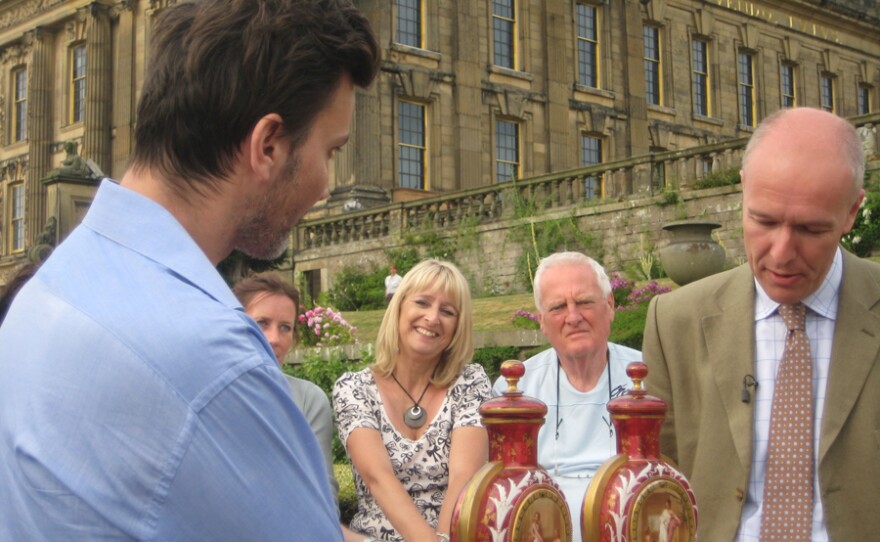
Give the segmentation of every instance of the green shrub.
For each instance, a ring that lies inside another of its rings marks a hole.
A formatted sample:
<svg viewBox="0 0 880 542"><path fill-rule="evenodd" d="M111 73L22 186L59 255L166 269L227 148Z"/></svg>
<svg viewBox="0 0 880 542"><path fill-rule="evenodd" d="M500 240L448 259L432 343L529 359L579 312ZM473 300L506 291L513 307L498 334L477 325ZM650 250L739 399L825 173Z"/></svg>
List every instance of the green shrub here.
<svg viewBox="0 0 880 542"><path fill-rule="evenodd" d="M701 179L694 183L693 187L696 189L702 189L715 187L726 186L737 184L740 182L739 168L727 169L729 170L711 172Z"/></svg>
<svg viewBox="0 0 880 542"><path fill-rule="evenodd" d="M861 207L856 217L852 230L842 238L841 243L848 250L861 257L866 257L872 254L874 249L880 245L880 191L867 191Z"/></svg>
<svg viewBox="0 0 880 542"><path fill-rule="evenodd" d="M351 466L347 460L343 463L336 463L334 466L334 473L339 485L338 501L340 512L340 521L345 525L349 524L357 510L358 505Z"/></svg>
<svg viewBox="0 0 880 542"><path fill-rule="evenodd" d="M384 305L384 279L387 274L387 268L378 268L374 266L365 271L361 268L353 265L347 265L333 277L333 285L329 291L329 297L332 305L343 311L381 309Z"/></svg>
<svg viewBox="0 0 880 542"><path fill-rule="evenodd" d="M520 359L520 348L513 346L486 346L475 350L472 362L482 365L491 382L494 382L500 374L500 366L502 362L511 359Z"/></svg>
<svg viewBox="0 0 880 542"><path fill-rule="evenodd" d="M631 309L620 311L616 311L609 338L610 342L624 345L641 351L644 331L644 326L647 314L648 303L644 302Z"/></svg>
<svg viewBox="0 0 880 542"><path fill-rule="evenodd" d="M337 379L346 372L358 371L373 361L372 355L365 351L361 351L361 359L357 360L348 359L342 349L332 349L328 359L324 359L319 351L315 350L306 355L301 364L293 366L287 365L283 366L284 371L296 377L310 381L318 385L332 401L332 389ZM347 455L338 436L334 433L333 444L333 458L335 463L348 462Z"/></svg>

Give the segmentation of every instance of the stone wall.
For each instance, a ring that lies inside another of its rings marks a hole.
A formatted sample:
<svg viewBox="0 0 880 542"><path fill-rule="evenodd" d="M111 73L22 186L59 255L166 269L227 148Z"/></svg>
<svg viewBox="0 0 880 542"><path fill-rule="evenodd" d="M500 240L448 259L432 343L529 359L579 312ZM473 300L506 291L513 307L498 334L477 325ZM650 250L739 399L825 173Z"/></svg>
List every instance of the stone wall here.
<svg viewBox="0 0 880 542"><path fill-rule="evenodd" d="M666 204L665 196L645 197L605 203L561 208L532 217L503 219L489 224L435 232L459 248L452 258L460 265L477 295L515 293L526 291L527 277L517 273L518 259L533 246L529 240L518 240L512 231L534 223L536 233L550 221L562 219L574 220L582 234L589 234L593 239L589 247L578 247L603 262L609 271L631 271L638 267L640 255L654 253L668 242L669 236L662 228L664 223L689 218L713 220L723 225L713 233L726 249L728 268L744 260L741 238L741 198L739 185L681 192L677 203ZM387 266L386 249L406 248L406 242L399 236L393 234L379 238L338 244L300 252L295 256L297 273L321 269L323 291L332 286L332 277L345 266L354 266L366 270L373 266ZM391 224L396 223L399 210L391 210Z"/></svg>

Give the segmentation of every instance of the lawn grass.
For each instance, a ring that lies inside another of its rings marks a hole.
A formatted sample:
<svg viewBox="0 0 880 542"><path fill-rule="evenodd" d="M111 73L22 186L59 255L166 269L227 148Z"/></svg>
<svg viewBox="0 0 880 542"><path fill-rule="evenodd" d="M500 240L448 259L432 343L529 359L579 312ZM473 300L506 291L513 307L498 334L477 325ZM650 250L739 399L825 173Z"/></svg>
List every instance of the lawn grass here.
<svg viewBox="0 0 880 542"><path fill-rule="evenodd" d="M473 300L473 332L501 331L513 329L511 321L515 312L520 309L535 312L532 293L519 294L481 298ZM374 343L385 311L378 310L345 312L343 315L346 320L359 329L357 335L360 343Z"/></svg>

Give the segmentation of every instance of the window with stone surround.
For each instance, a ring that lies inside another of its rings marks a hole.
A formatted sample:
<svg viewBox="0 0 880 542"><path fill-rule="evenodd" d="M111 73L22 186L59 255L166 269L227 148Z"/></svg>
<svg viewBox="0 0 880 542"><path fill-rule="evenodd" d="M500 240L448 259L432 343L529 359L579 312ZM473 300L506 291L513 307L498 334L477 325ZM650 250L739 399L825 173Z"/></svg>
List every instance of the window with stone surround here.
<svg viewBox="0 0 880 542"><path fill-rule="evenodd" d="M496 119L495 128L496 182L505 182L519 177L520 167L520 156L519 123L508 120Z"/></svg>
<svg viewBox="0 0 880 542"><path fill-rule="evenodd" d="M835 112L836 103L835 96L835 78L829 74L821 74L819 80L820 109L830 112Z"/></svg>
<svg viewBox="0 0 880 542"><path fill-rule="evenodd" d="M742 126L754 127L756 122L755 101L755 88L754 55L750 52L741 49L737 55L738 94L739 110L739 124Z"/></svg>
<svg viewBox="0 0 880 542"><path fill-rule="evenodd" d="M515 0L492 0L493 48L493 65L511 69L516 69L516 21Z"/></svg>
<svg viewBox="0 0 880 542"><path fill-rule="evenodd" d="M70 78L69 82L70 86L69 90L70 102L70 123L76 123L84 120L84 116L86 89L86 46L83 44L78 44L70 47Z"/></svg>
<svg viewBox="0 0 880 542"><path fill-rule="evenodd" d="M24 184L21 182L9 185L9 215L10 219L9 226L9 246L12 253L24 251L25 242L25 195Z"/></svg>
<svg viewBox="0 0 880 542"><path fill-rule="evenodd" d="M796 88L795 82L796 80L796 66L789 62L783 62L780 66L780 87L781 107L786 108L794 107L797 105Z"/></svg>
<svg viewBox="0 0 880 542"><path fill-rule="evenodd" d="M857 86L857 113L861 115L870 113L872 109L870 96L872 88L871 86L864 83L862 83Z"/></svg>
<svg viewBox="0 0 880 542"><path fill-rule="evenodd" d="M643 28L644 46L644 67L646 87L646 100L648 104L657 105L662 105L662 74L660 36L660 29L654 26L646 25Z"/></svg>
<svg viewBox="0 0 880 542"><path fill-rule="evenodd" d="M701 38L694 38L692 41L692 85L694 114L705 117L709 117L711 113L709 91L710 91L709 68L709 42Z"/></svg>
<svg viewBox="0 0 880 542"><path fill-rule="evenodd" d="M396 30L396 42L405 45L417 48L424 48L423 35L423 0L395 0L397 29Z"/></svg>
<svg viewBox="0 0 880 542"><path fill-rule="evenodd" d="M600 164L603 160L603 142L601 137L589 134L581 134L581 165L586 166ZM603 177L600 175L591 175L584 178L584 199L588 199L601 198L603 194Z"/></svg>
<svg viewBox="0 0 880 542"><path fill-rule="evenodd" d="M398 183L399 187L423 190L428 189L428 182L426 172L427 143L426 130L426 105L404 100L399 100L398 105Z"/></svg>
<svg viewBox="0 0 880 542"><path fill-rule="evenodd" d="M594 88L599 88L599 19L599 7L583 3L577 3L576 9L577 54L578 72L578 85Z"/></svg>
<svg viewBox="0 0 880 542"><path fill-rule="evenodd" d="M23 141L27 139L27 71L25 67L19 67L12 71L13 104L11 138L13 142Z"/></svg>

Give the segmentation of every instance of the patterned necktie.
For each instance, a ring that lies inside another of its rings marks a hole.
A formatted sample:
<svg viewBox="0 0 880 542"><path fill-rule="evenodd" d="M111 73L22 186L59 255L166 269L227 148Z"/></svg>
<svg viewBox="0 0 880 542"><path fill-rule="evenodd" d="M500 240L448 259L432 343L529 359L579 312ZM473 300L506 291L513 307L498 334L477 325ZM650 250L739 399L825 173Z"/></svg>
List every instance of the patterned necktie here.
<svg viewBox="0 0 880 542"><path fill-rule="evenodd" d="M767 461L765 474L760 542L810 541L812 529L813 494L813 457L812 360L809 341L805 329L805 306L799 303L795 305L780 305L778 311L788 328L782 360L777 372L771 412Z"/></svg>

